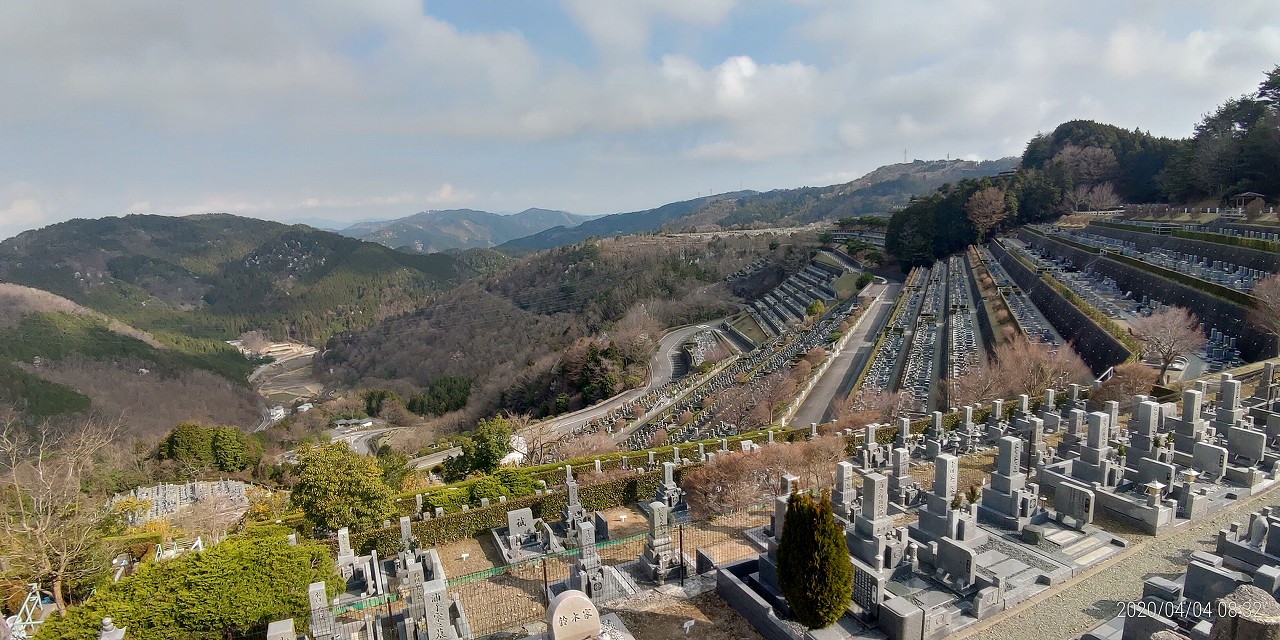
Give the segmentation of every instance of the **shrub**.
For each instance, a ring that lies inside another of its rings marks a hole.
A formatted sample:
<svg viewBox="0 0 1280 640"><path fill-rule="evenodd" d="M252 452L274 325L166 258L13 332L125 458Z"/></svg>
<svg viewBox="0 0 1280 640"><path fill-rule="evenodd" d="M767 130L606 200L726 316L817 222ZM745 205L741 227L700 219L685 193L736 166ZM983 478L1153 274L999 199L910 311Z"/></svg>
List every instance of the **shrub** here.
<svg viewBox="0 0 1280 640"><path fill-rule="evenodd" d="M847 607L852 589L852 569L842 530L834 520L828 495L824 494L820 501L815 502L810 495L797 493L788 498L788 508L777 552L779 585L796 620L810 628L824 628L838 620Z"/></svg>

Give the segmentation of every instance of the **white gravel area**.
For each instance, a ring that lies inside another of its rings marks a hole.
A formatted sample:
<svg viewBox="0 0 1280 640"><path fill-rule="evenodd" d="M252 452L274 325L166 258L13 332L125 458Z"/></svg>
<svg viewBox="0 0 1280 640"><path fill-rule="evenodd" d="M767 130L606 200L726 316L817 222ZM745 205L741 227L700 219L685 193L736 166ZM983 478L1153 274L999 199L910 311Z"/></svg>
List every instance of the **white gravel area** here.
<svg viewBox="0 0 1280 640"><path fill-rule="evenodd" d="M1115 560L1074 579L1061 588L1054 589L1017 607L951 637L991 640L1064 639L1078 636L1116 615L1122 602L1140 599L1143 580L1155 576L1173 578L1184 572L1191 552L1198 550L1213 551L1217 532L1235 521L1247 524L1248 513L1277 502L1272 489L1261 494L1247 498L1232 507L1170 533L1156 537L1130 532L1117 533L1130 541L1132 545Z"/></svg>

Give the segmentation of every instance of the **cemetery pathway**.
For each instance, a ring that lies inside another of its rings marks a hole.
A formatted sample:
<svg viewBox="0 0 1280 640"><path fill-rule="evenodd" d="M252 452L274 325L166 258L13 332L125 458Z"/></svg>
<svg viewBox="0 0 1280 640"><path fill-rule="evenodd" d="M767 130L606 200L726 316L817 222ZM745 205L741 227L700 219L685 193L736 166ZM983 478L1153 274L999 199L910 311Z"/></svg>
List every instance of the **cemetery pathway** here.
<svg viewBox="0 0 1280 640"><path fill-rule="evenodd" d="M1134 533L1121 533L1134 544L1118 561L1099 567L1040 598L1033 598L1029 605L1025 604L953 637L989 640L1026 640L1030 638L1062 639L1078 636L1116 615L1122 602L1140 599L1143 582L1147 577L1160 576L1172 579L1184 572L1192 550L1213 551L1217 532L1234 521L1246 523L1249 513L1276 503L1275 490L1269 490L1259 495L1250 497L1231 507L1171 533L1157 537Z"/></svg>
<svg viewBox="0 0 1280 640"><path fill-rule="evenodd" d="M850 392L859 372L865 367L876 339L883 328L902 288L902 283L891 282L887 284L872 284L866 294L873 297L880 295L879 300L866 312L868 321L860 323L844 348L835 358L791 419L790 424L804 426L814 423L822 424L832 419L832 404L838 398L846 397Z"/></svg>

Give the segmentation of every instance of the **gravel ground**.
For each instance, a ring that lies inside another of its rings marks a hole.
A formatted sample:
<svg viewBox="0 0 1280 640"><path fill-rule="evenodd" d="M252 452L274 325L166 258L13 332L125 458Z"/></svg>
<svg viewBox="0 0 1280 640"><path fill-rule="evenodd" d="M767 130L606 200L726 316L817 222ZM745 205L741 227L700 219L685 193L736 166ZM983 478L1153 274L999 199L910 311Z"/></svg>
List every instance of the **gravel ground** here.
<svg viewBox="0 0 1280 640"><path fill-rule="evenodd" d="M1131 547L1115 561L1075 579L1063 588L1051 591L1047 597L1027 603L953 637L989 640L1025 640L1029 638L1064 639L1079 635L1116 615L1122 602L1140 599L1143 580L1155 576L1172 578L1184 572L1191 552L1197 550L1213 551L1216 533L1234 520L1245 524L1249 513L1276 502L1276 496L1270 491L1247 498L1231 508L1168 534L1154 537L1113 527L1111 523L1098 523L1104 528L1131 541Z"/></svg>

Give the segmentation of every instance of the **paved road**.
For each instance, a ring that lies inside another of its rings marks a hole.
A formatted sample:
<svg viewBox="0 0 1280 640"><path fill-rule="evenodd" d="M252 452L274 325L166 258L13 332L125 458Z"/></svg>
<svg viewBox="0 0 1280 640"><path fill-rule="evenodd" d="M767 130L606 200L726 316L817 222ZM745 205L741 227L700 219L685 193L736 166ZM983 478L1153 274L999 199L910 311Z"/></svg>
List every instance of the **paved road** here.
<svg viewBox="0 0 1280 640"><path fill-rule="evenodd" d="M838 354L797 411L790 424L804 426L815 422L820 424L830 420L832 405L836 399L846 397L850 392L859 372L865 367L876 339L887 322L894 303L901 291L902 283L873 284L868 288L868 295L880 297L866 313L842 351Z"/></svg>
<svg viewBox="0 0 1280 640"><path fill-rule="evenodd" d="M643 387L629 391L582 410L538 422L539 430L549 424L554 433L566 433L595 419L630 401L640 397L649 391L662 386L669 382L673 373L672 353L690 336L699 331L718 326L724 319L717 319L704 323L675 329L665 334L660 340L657 351L650 361L650 375L647 384Z"/></svg>
<svg viewBox="0 0 1280 640"><path fill-rule="evenodd" d="M429 469L438 464L442 464L447 458L463 453L461 447L453 447L425 456L413 459L408 462L409 467L416 470L421 469Z"/></svg>

